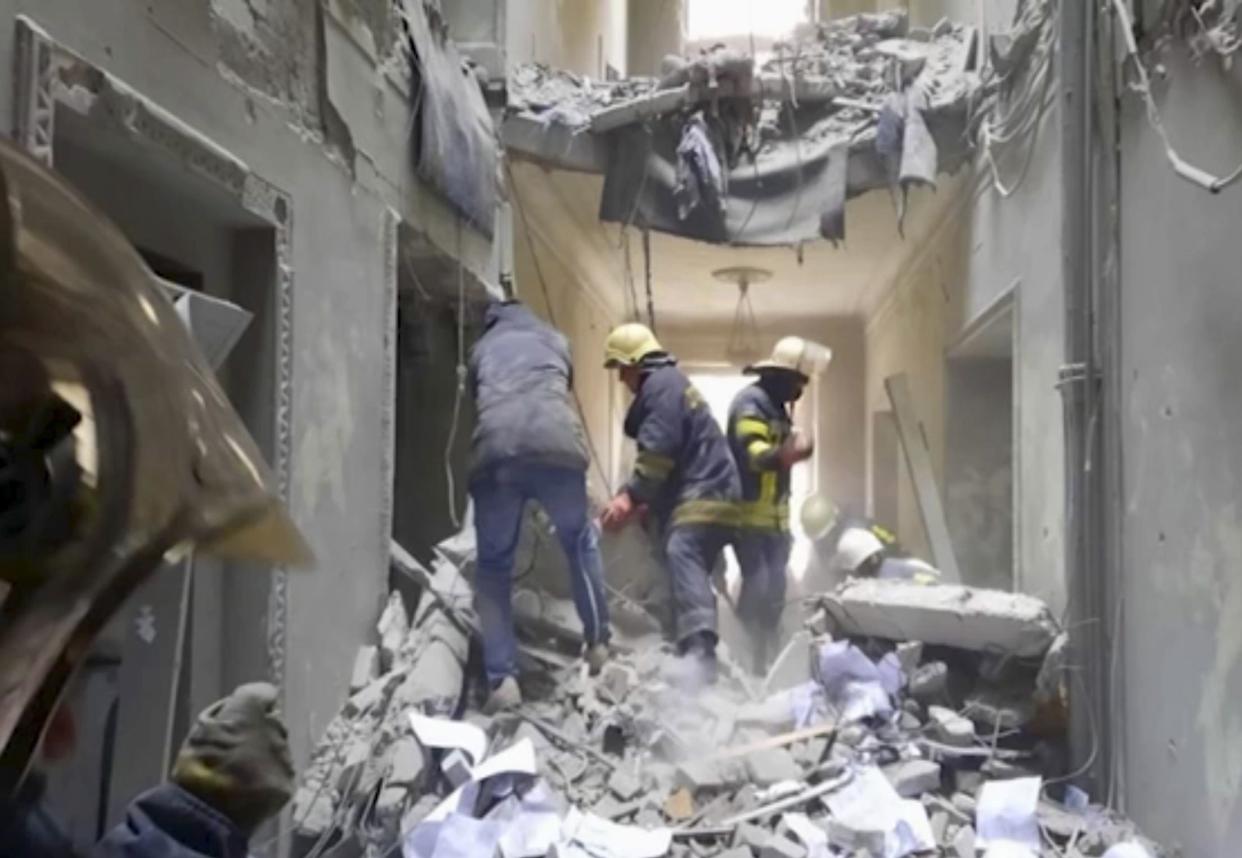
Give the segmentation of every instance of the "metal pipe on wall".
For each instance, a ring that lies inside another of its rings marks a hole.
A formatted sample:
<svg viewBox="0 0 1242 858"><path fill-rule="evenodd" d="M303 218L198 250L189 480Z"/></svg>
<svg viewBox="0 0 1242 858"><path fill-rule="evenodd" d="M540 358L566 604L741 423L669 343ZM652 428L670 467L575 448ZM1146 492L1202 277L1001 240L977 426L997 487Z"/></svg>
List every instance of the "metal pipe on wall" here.
<svg viewBox="0 0 1242 858"><path fill-rule="evenodd" d="M1096 11L1094 2L1062 3L1060 49L1063 232L1062 239L1065 309L1065 361L1060 373L1065 435L1065 566L1073 669L1070 673L1071 727L1071 770L1093 796L1100 797L1114 752L1108 725L1107 686L1106 584L1103 523L1105 495L1101 490L1101 398L1096 319L1097 254L1096 135L1095 55Z"/></svg>

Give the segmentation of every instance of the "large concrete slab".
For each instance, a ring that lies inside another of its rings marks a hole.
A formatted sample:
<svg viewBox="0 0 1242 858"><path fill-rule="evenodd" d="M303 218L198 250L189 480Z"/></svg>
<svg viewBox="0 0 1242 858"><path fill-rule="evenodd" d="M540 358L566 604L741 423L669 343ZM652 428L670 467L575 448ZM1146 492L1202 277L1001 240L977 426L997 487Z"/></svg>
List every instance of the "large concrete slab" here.
<svg viewBox="0 0 1242 858"><path fill-rule="evenodd" d="M954 585L921 585L910 582L869 579L856 579L845 583L834 593L824 597L823 604L840 634L882 637L895 640L915 640L979 651L1003 652L1018 656L1037 657L1045 654L1060 628L1045 602L1028 595Z"/></svg>

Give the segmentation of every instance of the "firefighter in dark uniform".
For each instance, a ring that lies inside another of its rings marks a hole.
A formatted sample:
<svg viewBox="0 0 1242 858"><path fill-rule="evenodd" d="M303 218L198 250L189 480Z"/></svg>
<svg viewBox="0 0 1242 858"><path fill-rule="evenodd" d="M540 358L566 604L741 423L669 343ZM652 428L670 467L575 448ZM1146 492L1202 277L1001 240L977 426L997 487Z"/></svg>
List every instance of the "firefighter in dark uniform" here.
<svg viewBox="0 0 1242 858"><path fill-rule="evenodd" d="M791 547L789 503L792 467L814 455L812 440L801 437L793 427L791 411L811 377L826 366L831 354L826 348L797 337L786 337L777 343L770 358L746 368L746 373L758 375L758 381L739 392L731 404L728 420L728 441L740 474L742 489L737 536L734 545L743 581L737 610L753 641L756 672L764 673L776 642L785 603L787 566Z"/></svg>
<svg viewBox="0 0 1242 858"><path fill-rule="evenodd" d="M812 543L813 549L812 563L828 567L827 571L839 577L871 577L914 581L926 584L939 582L940 574L936 568L905 551L892 530L872 520L842 512L831 500L820 494L807 499L800 513L803 530Z"/></svg>
<svg viewBox="0 0 1242 858"><path fill-rule="evenodd" d="M651 512L661 533L674 603L676 638L680 654L698 659L705 669L702 674L708 682L715 680L717 632L716 598L710 576L733 534L740 491L738 474L726 441L705 400L647 327L634 322L617 327L606 340L605 366L619 370L620 376L635 398L625 418L625 434L636 441L638 450L633 475L604 511L601 521L605 529L617 530L636 517L644 506Z"/></svg>

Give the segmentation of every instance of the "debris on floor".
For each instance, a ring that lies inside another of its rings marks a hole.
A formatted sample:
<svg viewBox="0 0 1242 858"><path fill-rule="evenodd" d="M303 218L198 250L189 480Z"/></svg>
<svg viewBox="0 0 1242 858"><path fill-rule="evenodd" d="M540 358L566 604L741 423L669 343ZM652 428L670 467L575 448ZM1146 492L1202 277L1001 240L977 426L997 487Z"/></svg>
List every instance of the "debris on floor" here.
<svg viewBox="0 0 1242 858"><path fill-rule="evenodd" d="M582 638L554 596L531 590L537 608L515 612L522 645L524 704L490 718L478 712L486 691L467 664L475 620L469 596L473 546L459 537L441 545L431 571L394 544L393 570L420 585L411 605L394 593L377 626L377 645L360 650L350 696L318 745L294 802L295 855L321 854L338 847L359 855L440 858L463 855L511 858L692 858L792 858L936 855L972 858L978 851L1021 858L1161 858L1167 854L1120 817L1065 783L1065 681L1064 640L1044 604L1030 597L956 586L854 580L811 601L809 630L796 634L766 678L748 675L722 650L718 683L704 686L664 641L658 619L634 624L639 634L618 631L612 660L594 677L577 653ZM626 610L641 615L643 607L627 600Z"/></svg>

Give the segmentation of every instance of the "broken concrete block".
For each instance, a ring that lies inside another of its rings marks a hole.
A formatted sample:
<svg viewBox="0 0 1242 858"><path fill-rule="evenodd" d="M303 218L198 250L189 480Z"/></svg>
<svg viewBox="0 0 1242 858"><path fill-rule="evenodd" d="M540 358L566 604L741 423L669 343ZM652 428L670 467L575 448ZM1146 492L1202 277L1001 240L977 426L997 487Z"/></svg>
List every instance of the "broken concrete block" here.
<svg viewBox="0 0 1242 858"><path fill-rule="evenodd" d="M952 710L938 706L931 706L928 711L932 737L945 744L961 747L966 747L973 743L975 736L975 732L973 723Z"/></svg>
<svg viewBox="0 0 1242 858"><path fill-rule="evenodd" d="M723 761L701 760L682 763L677 767L674 777L674 786L685 787L692 790L707 789L720 789L744 782L747 778L746 768L734 760Z"/></svg>
<svg viewBox="0 0 1242 858"><path fill-rule="evenodd" d="M944 645L975 651L1001 652L1023 657L1043 657L1060 630L1048 606L1041 600L1024 594L946 584L928 585L899 580L862 578L849 580L834 593L825 597L822 604L839 627L849 635L892 638L895 630L900 630L901 639Z"/></svg>
<svg viewBox="0 0 1242 858"><path fill-rule="evenodd" d="M908 712L904 711L899 715L899 725L902 730L909 732L914 732L922 729L922 722L920 718Z"/></svg>
<svg viewBox="0 0 1242 858"><path fill-rule="evenodd" d="M745 848L755 853L759 852L766 844L771 835L768 830L751 823L741 823L736 829L734 837L734 847Z"/></svg>
<svg viewBox="0 0 1242 858"><path fill-rule="evenodd" d="M349 690L351 695L365 687L380 676L380 657L378 648L374 646L365 646L360 648L356 655L350 681Z"/></svg>
<svg viewBox="0 0 1242 858"><path fill-rule="evenodd" d="M954 771L954 786L956 791L965 793L974 796L976 795L984 782L984 776L980 771L967 769L958 769Z"/></svg>
<svg viewBox="0 0 1242 858"><path fill-rule="evenodd" d="M621 801L627 801L632 799L642 792L643 787L640 781L630 773L619 767L612 774L608 781L608 787Z"/></svg>
<svg viewBox="0 0 1242 858"><path fill-rule="evenodd" d="M830 635L832 628L831 619L827 611L822 608L818 608L804 621L804 626L811 634L817 638Z"/></svg>
<svg viewBox="0 0 1242 858"><path fill-rule="evenodd" d="M811 648L812 638L809 632L803 630L795 633L787 645L776 658L768 672L764 685L765 696L789 689L807 682L812 678L811 669Z"/></svg>
<svg viewBox="0 0 1242 858"><path fill-rule="evenodd" d="M603 700L614 705L623 702L630 691L638 685L638 676L636 671L627 665L612 660L604 666L599 676L596 686L596 694Z"/></svg>
<svg viewBox="0 0 1242 858"><path fill-rule="evenodd" d="M1039 773L1014 763L996 758L992 758L986 761L981 768L981 773L988 778L995 780L1008 780L1038 776Z"/></svg>
<svg viewBox="0 0 1242 858"><path fill-rule="evenodd" d="M916 641L906 641L898 644L895 651L903 672L907 678L913 675L920 664L922 658L923 648L922 642Z"/></svg>
<svg viewBox="0 0 1242 858"><path fill-rule="evenodd" d="M389 785L412 787L418 782L424 770L425 764L423 749L415 738L407 737L399 740L395 743L392 749L389 769L386 780Z"/></svg>
<svg viewBox="0 0 1242 858"><path fill-rule="evenodd" d="M867 734L867 729L858 724L853 724L839 729L837 733L837 742L847 747L856 747L861 744Z"/></svg>
<svg viewBox="0 0 1242 858"><path fill-rule="evenodd" d="M674 822L678 822L688 819L694 815L694 802L690 791L684 787L670 794L663 806L663 811L666 818Z"/></svg>
<svg viewBox="0 0 1242 858"><path fill-rule="evenodd" d="M952 842L952 847L954 858L975 858L976 855L975 834L973 827L969 825L964 825L957 833Z"/></svg>
<svg viewBox="0 0 1242 858"><path fill-rule="evenodd" d="M929 818L929 822L935 842L941 844L946 843L946 836L950 822L950 816L941 810L932 814Z"/></svg>
<svg viewBox="0 0 1242 858"><path fill-rule="evenodd" d="M926 705L943 698L947 687L948 675L948 666L943 662L937 661L925 664L916 669L908 678L907 692L914 699Z"/></svg>
<svg viewBox="0 0 1242 858"><path fill-rule="evenodd" d="M750 849L744 846L737 846L719 854L718 858L755 858L755 853Z"/></svg>
<svg viewBox="0 0 1242 858"><path fill-rule="evenodd" d="M802 771L790 753L782 748L773 748L751 753L745 757L745 763L751 782L759 786L766 786L785 781L799 780L802 776Z"/></svg>
<svg viewBox="0 0 1242 858"><path fill-rule="evenodd" d="M977 801L971 796L961 793L955 793L951 800L952 805L955 809L969 818L973 818L977 808Z"/></svg>
<svg viewBox="0 0 1242 858"><path fill-rule="evenodd" d="M941 783L941 768L939 764L927 760L912 759L897 762L883 768L883 772L898 794L904 798L910 798L938 790Z"/></svg>
<svg viewBox="0 0 1242 858"><path fill-rule="evenodd" d="M380 641L379 648L382 669L387 670L391 669L396 660L398 653L410 630L409 619L400 593L392 591L376 627Z"/></svg>
<svg viewBox="0 0 1242 858"><path fill-rule="evenodd" d="M807 852L805 847L785 837L770 836L764 845L759 851L759 858L806 858Z"/></svg>

